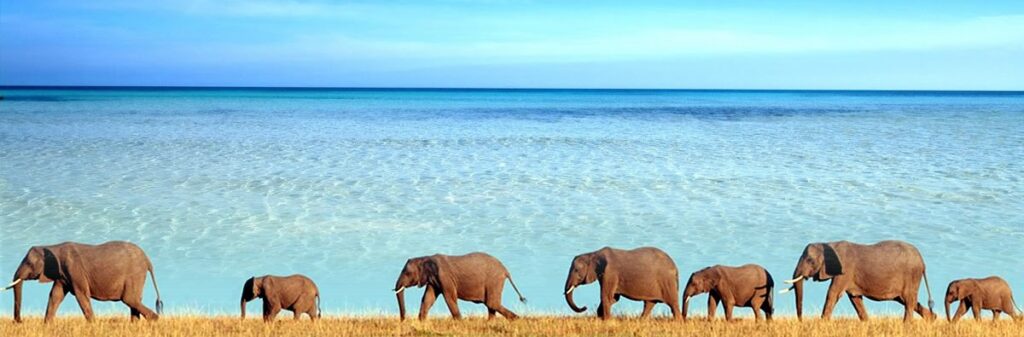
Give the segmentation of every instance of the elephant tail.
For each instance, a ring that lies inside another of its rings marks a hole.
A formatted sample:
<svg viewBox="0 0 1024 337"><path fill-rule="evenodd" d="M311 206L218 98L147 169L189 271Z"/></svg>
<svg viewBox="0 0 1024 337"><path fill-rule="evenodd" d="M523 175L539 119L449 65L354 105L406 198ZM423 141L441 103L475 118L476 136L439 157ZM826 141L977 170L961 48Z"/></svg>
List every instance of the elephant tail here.
<svg viewBox="0 0 1024 337"><path fill-rule="evenodd" d="M148 267L148 271L151 277L155 292L157 297L155 305L156 311L158 314L162 314L163 310L163 304L159 290L157 284L157 282L153 268L151 262Z"/></svg>
<svg viewBox="0 0 1024 337"><path fill-rule="evenodd" d="M521 293L512 279L511 275L510 274L506 272L506 277L519 297L519 299L522 303L526 303L528 301L527 300Z"/></svg>
<svg viewBox="0 0 1024 337"><path fill-rule="evenodd" d="M926 271L923 274L924 281L926 286L926 290L928 295L928 310L933 313L934 302L932 297Z"/></svg>
<svg viewBox="0 0 1024 337"><path fill-rule="evenodd" d="M320 295L318 291L316 295L317 309L317 317L318 319L322 317L322 310L321 306Z"/></svg>
<svg viewBox="0 0 1024 337"><path fill-rule="evenodd" d="M1016 316L1010 315L1015 319L1024 319L1024 311L1021 311L1020 307L1018 307L1016 302L1011 292L1010 299L1010 300L1013 306L1017 311Z"/></svg>
<svg viewBox="0 0 1024 337"><path fill-rule="evenodd" d="M767 282L766 281L767 294L768 298L767 299L768 307L766 311L769 314L774 314L774 283L772 275L765 269L766 278Z"/></svg>

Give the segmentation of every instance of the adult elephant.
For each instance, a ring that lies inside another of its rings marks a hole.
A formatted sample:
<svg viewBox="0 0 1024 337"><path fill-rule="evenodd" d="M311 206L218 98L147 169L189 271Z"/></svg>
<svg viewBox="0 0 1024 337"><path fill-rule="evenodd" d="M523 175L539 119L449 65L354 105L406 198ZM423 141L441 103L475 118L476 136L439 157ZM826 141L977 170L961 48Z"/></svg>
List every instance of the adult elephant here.
<svg viewBox="0 0 1024 337"><path fill-rule="evenodd" d="M142 304L142 294L147 272L152 276L157 297L156 306L157 312L162 312L162 304L151 262L142 249L132 243L120 241L112 241L97 245L68 242L54 245L31 247L15 272L12 284L6 288L14 287L14 320L21 323L22 286L26 280L37 280L41 283L53 282L44 321L49 323L53 318L59 305L69 292L74 295L86 319L92 321L94 317L90 299L105 301L122 301L130 308L133 321L143 316L148 320L157 320L159 315Z"/></svg>
<svg viewBox="0 0 1024 337"><path fill-rule="evenodd" d="M826 320L830 318L835 305L842 294L846 293L861 320L867 320L868 316L863 303L863 296L876 301L893 300L905 306L904 321L911 321L914 311L926 319L934 319L935 315L931 310L933 303L925 271L925 263L919 251L912 245L906 242L890 240L867 245L843 241L824 243L811 243L806 246L793 272L793 279L784 282L794 284L782 293L795 289L797 316L802 320L803 281L807 279L818 281L831 280L821 317ZM925 308L917 302L919 288L922 277L924 278L929 300L929 308Z"/></svg>
<svg viewBox="0 0 1024 337"><path fill-rule="evenodd" d="M570 308L577 313L586 312L586 307L579 307L575 304L572 293L577 286L598 282L601 287L600 304L598 308L598 316L603 319L611 319L611 306L622 296L632 300L643 301L644 305L641 317L645 318L649 316L655 303L666 303L671 309L673 318L680 319L681 315L678 303L679 299L678 290L679 279L676 265L670 256L659 249L651 247L643 247L631 250L624 250L605 247L596 251L579 255L574 258L570 267L564 290L565 298Z"/></svg>
<svg viewBox="0 0 1024 337"><path fill-rule="evenodd" d="M439 254L408 259L398 278L394 290L397 297L401 320L405 319L405 311L404 290L408 287L426 287L421 303L418 319L424 320L438 295L442 295L454 319L462 319L458 306L457 300L462 300L485 304L488 310L488 319L493 319L496 312L508 319L516 319L517 315L503 306L501 302L504 282L507 278L519 297L519 301L526 303L526 298L522 296L504 265L494 257L485 253L476 252L465 255L455 256Z"/></svg>

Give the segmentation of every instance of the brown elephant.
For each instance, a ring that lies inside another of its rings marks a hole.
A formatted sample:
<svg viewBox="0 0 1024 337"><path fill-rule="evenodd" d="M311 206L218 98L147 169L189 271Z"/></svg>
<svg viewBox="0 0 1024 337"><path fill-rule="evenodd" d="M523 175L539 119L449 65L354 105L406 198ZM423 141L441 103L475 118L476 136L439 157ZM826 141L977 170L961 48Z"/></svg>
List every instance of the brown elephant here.
<svg viewBox="0 0 1024 337"><path fill-rule="evenodd" d="M904 321L911 321L914 311L926 319L934 319L935 315L931 309L934 305L925 271L925 263L919 251L911 244L900 241L883 241L869 245L858 244L846 241L825 243L811 243L806 246L793 272L793 279L784 282L794 285L783 292L796 289L796 306L798 319L802 319L803 282L806 278L816 281L831 280L822 314L823 319L829 319L840 295L846 293L861 320L867 320L868 316L863 303L863 296L876 301L893 300L905 306ZM929 298L928 309L917 303L919 287L923 276Z"/></svg>
<svg viewBox="0 0 1024 337"><path fill-rule="evenodd" d="M570 267L564 289L565 299L572 310L578 313L586 311L586 307L579 308L574 302L572 292L578 286L598 282L601 287L600 304L598 308L598 316L603 319L611 318L611 306L622 296L632 300L645 302L641 317L647 318L656 303L665 303L670 307L673 318L681 319L678 303L678 271L674 262L669 255L657 248L647 247L625 250L605 247L596 251L579 255L574 258Z"/></svg>
<svg viewBox="0 0 1024 337"><path fill-rule="evenodd" d="M37 246L31 247L14 273L13 282L4 289L14 288L14 321L21 323L22 286L26 280L37 280L41 283L53 282L45 315L44 322L49 322L54 318L58 307L69 292L74 295L86 319L91 322L94 318L90 299L102 301L123 301L130 309L130 314L133 321L143 316L148 320L157 320L162 309L162 304L151 262L142 249L132 243L120 241L112 241L97 245L69 242L47 246ZM152 278L157 297L156 304L157 313L142 305L142 295L147 272Z"/></svg>
<svg viewBox="0 0 1024 337"><path fill-rule="evenodd" d="M686 320L688 311L688 302L690 297L709 292L708 301L708 317L714 319L716 307L720 301L723 305L727 321L733 320L733 306L752 307L756 321L762 318L759 309L763 311L767 320L771 320L773 313L773 298L772 291L774 284L772 277L763 267L755 264L747 264L737 267L716 265L699 270L691 275L684 290L682 315Z"/></svg>
<svg viewBox="0 0 1024 337"><path fill-rule="evenodd" d="M945 309L947 320L955 322L966 313L966 309L971 309L976 320L981 320L981 310L991 310L993 314L993 320L998 320L1000 313L1004 312L1016 319L1024 319L1024 314L1018 315L1015 310L1015 304L1009 284L1002 278L994 276L981 279L975 279L971 278L952 281L948 286L945 297ZM950 318L950 306L953 301L961 302L954 317Z"/></svg>
<svg viewBox="0 0 1024 337"><path fill-rule="evenodd" d="M248 279L244 284L241 296L241 318L246 318L246 304L257 298L263 299L263 319L267 322L273 321L282 309L292 311L296 320L300 319L302 313L306 313L314 321L321 317L319 290L314 282L306 276L297 274L288 276L281 276L267 275Z"/></svg>
<svg viewBox="0 0 1024 337"><path fill-rule="evenodd" d="M484 304L488 310L488 319L493 319L496 312L508 319L516 319L517 315L503 306L501 302L505 278L511 284L522 302L527 302L519 291L506 268L499 260L490 255L480 252L475 252L466 255L454 256L438 254L408 259L396 282L394 290L397 297L401 320L405 319L405 311L404 290L408 287L426 287L421 303L418 319L424 320L439 294L443 296L453 318L461 320L461 315L456 300L461 300Z"/></svg>

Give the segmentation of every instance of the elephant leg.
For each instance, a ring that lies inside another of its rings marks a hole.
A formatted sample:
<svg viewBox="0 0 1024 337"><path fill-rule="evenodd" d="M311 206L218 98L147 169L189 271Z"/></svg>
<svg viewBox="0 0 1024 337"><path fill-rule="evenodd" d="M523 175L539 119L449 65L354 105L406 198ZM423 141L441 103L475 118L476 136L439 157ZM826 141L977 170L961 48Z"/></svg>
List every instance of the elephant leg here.
<svg viewBox="0 0 1024 337"><path fill-rule="evenodd" d="M65 297L68 292L59 282L53 282L55 283L51 290L48 303L44 320L44 322L49 322L55 317L57 309Z"/></svg>
<svg viewBox="0 0 1024 337"><path fill-rule="evenodd" d="M708 294L707 311L707 318L712 321L715 317L716 312L717 308L718 298L712 294Z"/></svg>
<svg viewBox="0 0 1024 337"><path fill-rule="evenodd" d="M604 319L604 312L605 303L599 303L599 305L597 309L597 313L598 317ZM614 303L618 301L619 297L615 296L616 297L613 297L611 302L609 305Z"/></svg>
<svg viewBox="0 0 1024 337"><path fill-rule="evenodd" d="M311 319L311 321L315 321L318 320L318 311L315 305L306 311L306 313Z"/></svg>
<svg viewBox="0 0 1024 337"><path fill-rule="evenodd" d="M442 294L451 314L454 319L458 320L462 318L458 305L457 300L458 300L457 296L456 291L452 290L453 291L446 291Z"/></svg>
<svg viewBox="0 0 1024 337"><path fill-rule="evenodd" d="M264 320L266 322L271 322L275 320L277 315L282 310L280 304L274 302L264 298L263 304Z"/></svg>
<svg viewBox="0 0 1024 337"><path fill-rule="evenodd" d="M722 301L725 313L726 319L726 321L732 321L733 319L733 310L735 305L734 305L733 301L729 300L724 300Z"/></svg>
<svg viewBox="0 0 1024 337"><path fill-rule="evenodd" d="M982 317L981 318L982 302L980 301L975 302L977 303L972 303L972 308L971 306L973 317L974 315L975 320L980 321L981 321Z"/></svg>
<svg viewBox="0 0 1024 337"><path fill-rule="evenodd" d="M144 306L141 302L141 298L127 298L123 300L126 305L130 307L132 311L133 319L137 319L139 315L146 318L148 320L154 320L158 319L158 315L154 312L148 308Z"/></svg>
<svg viewBox="0 0 1024 337"><path fill-rule="evenodd" d="M670 308L673 319L681 320L682 318L681 311L679 306L678 297L674 297L672 298L666 299L666 303Z"/></svg>
<svg viewBox="0 0 1024 337"><path fill-rule="evenodd" d="M424 320L427 318L429 310L433 305L436 299L436 292L434 288L430 286L427 286L421 301L420 310L418 318L420 320Z"/></svg>
<svg viewBox="0 0 1024 337"><path fill-rule="evenodd" d="M648 318L650 315L655 305L655 302L651 301L644 301L643 308L643 310L640 317L643 318Z"/></svg>
<svg viewBox="0 0 1024 337"><path fill-rule="evenodd" d="M601 288L601 298L600 300L601 304L599 307L602 319L606 320L611 318L611 306L615 301L615 289L612 288L614 287L610 285Z"/></svg>
<svg viewBox="0 0 1024 337"><path fill-rule="evenodd" d="M830 285L827 294L824 306L821 317L824 320L829 320L840 296L844 291L838 286L836 281L833 281Z"/></svg>
<svg viewBox="0 0 1024 337"><path fill-rule="evenodd" d="M929 319L934 318L934 313L930 310L926 308L922 305L920 303L916 303L914 311L923 318Z"/></svg>
<svg viewBox="0 0 1024 337"><path fill-rule="evenodd" d="M917 305L917 297L915 292L911 294L906 294L905 296L901 296L905 310L904 315L904 321L907 322L911 321L916 310Z"/></svg>
<svg viewBox="0 0 1024 337"><path fill-rule="evenodd" d="M965 314L967 310L970 305L963 301L959 304L956 312L952 319L953 322L957 321Z"/></svg>
<svg viewBox="0 0 1024 337"><path fill-rule="evenodd" d="M754 313L755 317L755 321L760 321L762 318L761 314L760 309L763 305L765 301L763 297L759 296L756 292L750 301L750 305Z"/></svg>
<svg viewBox="0 0 1024 337"><path fill-rule="evenodd" d="M999 310L991 310L993 315L993 321L998 321L1001 313Z"/></svg>
<svg viewBox="0 0 1024 337"><path fill-rule="evenodd" d="M87 321L94 321L94 313L91 305L90 296L86 292L88 291L75 291L75 297Z"/></svg>
<svg viewBox="0 0 1024 337"><path fill-rule="evenodd" d="M90 297L86 295L80 294L76 294L75 296L78 303L87 321L94 321L94 312L91 305Z"/></svg>
<svg viewBox="0 0 1024 337"><path fill-rule="evenodd" d="M503 306L499 305L499 307L495 310L507 319L512 320L517 319L518 315Z"/></svg>
<svg viewBox="0 0 1024 337"><path fill-rule="evenodd" d="M868 314L865 308L863 301L863 296L855 296L851 294L848 294L848 297L855 309L857 313L858 317L862 322L868 320Z"/></svg>
<svg viewBox="0 0 1024 337"><path fill-rule="evenodd" d="M487 317L490 319L494 317L496 312L500 314L507 319L511 320L513 319L517 319L519 316L502 305L501 300L500 291L496 291L494 292L489 292L485 304L488 309L489 316Z"/></svg>
<svg viewBox="0 0 1024 337"><path fill-rule="evenodd" d="M1018 314L1013 306L1013 300L1011 297L1003 301L1005 307L1002 311L1006 313L1011 319L1013 319L1018 316L1016 315Z"/></svg>

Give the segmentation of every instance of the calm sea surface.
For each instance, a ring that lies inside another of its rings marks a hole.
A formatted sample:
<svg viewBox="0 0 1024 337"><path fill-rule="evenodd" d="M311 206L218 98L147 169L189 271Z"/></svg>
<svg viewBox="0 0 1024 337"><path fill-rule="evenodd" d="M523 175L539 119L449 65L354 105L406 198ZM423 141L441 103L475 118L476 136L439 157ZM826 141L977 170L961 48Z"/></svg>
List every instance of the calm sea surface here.
<svg viewBox="0 0 1024 337"><path fill-rule="evenodd" d="M305 273L320 285L325 311L332 314L397 313L391 288L406 258L442 252L450 255L484 250L503 261L530 302L520 305L506 285L505 304L517 312L570 314L560 294L572 256L604 247L659 246L678 263L683 283L691 272L708 265L760 263L780 281L789 277L804 245L816 241L901 239L917 245L926 260L932 293L939 303L949 280L1000 274L1012 284L1020 302L1024 297L1024 128L1024 93L465 90L4 89L0 103L0 277L6 281L30 246L70 240L93 243L122 239L138 243L152 258L167 310L236 314L242 283L251 275ZM24 287L28 313L42 314L50 285L31 282ZM827 283L809 284L806 305L818 315ZM597 284L576 291L577 302L596 308ZM901 311L896 303L867 302L870 313ZM780 294L775 300L781 313L794 313L793 297ZM96 303L97 310L128 314L123 304ZM625 299L615 311L637 315L641 306ZM0 293L0 314L10 315L13 296ZM406 292L412 310L417 310L421 290ZM463 312L484 314L483 306L463 302ZM694 301L691 313L704 315L704 296ZM77 303L66 299L61 311L78 315ZM840 300L839 314L851 315L849 300ZM448 315L443 301L436 303L433 314ZM152 305L155 293L147 283L145 304Z"/></svg>

